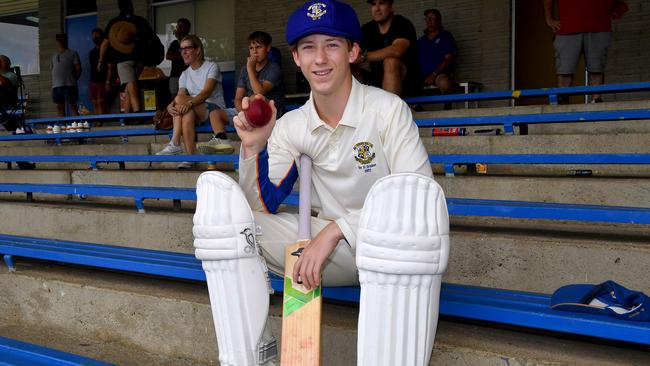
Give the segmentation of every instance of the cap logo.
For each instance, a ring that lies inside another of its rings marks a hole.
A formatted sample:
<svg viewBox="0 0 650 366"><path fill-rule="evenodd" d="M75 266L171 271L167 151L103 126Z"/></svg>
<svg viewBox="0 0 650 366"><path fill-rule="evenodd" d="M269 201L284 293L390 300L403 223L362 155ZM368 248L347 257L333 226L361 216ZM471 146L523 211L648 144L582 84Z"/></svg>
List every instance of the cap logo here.
<svg viewBox="0 0 650 366"><path fill-rule="evenodd" d="M314 3L308 7L308 11L307 16L311 18L313 20L317 20L319 19L327 13L327 10L323 9L327 7L325 4L321 3Z"/></svg>

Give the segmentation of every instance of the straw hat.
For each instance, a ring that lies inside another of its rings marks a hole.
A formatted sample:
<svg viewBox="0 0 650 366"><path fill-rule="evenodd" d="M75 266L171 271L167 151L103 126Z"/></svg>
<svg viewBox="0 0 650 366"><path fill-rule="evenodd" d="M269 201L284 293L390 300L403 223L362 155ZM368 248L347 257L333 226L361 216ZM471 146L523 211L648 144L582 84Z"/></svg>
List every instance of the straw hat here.
<svg viewBox="0 0 650 366"><path fill-rule="evenodd" d="M128 21L121 20L117 22L112 25L109 31L109 41L112 48L119 52L127 54L133 52L135 45L134 41L137 30L136 26L132 23Z"/></svg>

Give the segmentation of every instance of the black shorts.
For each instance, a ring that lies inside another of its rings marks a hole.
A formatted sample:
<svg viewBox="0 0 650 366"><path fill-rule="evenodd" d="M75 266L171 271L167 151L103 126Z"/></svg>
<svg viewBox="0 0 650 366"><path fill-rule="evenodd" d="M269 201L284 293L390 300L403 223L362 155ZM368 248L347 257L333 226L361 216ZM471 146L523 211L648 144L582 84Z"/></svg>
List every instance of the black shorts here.
<svg viewBox="0 0 650 366"><path fill-rule="evenodd" d="M79 95L77 86L64 86L60 87L54 87L52 90L52 98L53 102L58 104L68 102L68 103L76 105L79 99Z"/></svg>

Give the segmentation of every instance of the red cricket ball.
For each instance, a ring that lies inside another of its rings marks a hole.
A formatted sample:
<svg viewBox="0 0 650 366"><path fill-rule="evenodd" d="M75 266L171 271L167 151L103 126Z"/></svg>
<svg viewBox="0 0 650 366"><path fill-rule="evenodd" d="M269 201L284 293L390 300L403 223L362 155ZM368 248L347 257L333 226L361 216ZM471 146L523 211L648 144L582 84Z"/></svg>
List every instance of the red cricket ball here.
<svg viewBox="0 0 650 366"><path fill-rule="evenodd" d="M246 119L252 126L257 127L262 127L269 123L272 115L272 111L270 105L263 99L253 99L249 104L248 109L244 112Z"/></svg>

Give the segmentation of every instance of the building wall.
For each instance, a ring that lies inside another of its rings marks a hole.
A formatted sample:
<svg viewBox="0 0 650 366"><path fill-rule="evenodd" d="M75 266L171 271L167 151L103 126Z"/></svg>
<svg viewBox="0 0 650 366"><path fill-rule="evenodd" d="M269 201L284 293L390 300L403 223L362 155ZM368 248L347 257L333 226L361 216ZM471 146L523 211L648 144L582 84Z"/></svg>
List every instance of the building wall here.
<svg viewBox="0 0 650 366"><path fill-rule="evenodd" d="M444 27L455 35L459 50L456 72L458 79L482 82L487 90L502 90L510 88L511 6L511 0L428 0L395 1L396 12L410 18L420 34L424 27L423 9L435 7L442 11ZM650 81L650 69L644 65L650 64L650 32L646 31L650 23L650 0L627 0L630 10L622 19L614 23L614 31L606 72L606 81L610 83L642 81ZM254 30L265 30L272 35L274 44L282 53L287 92L294 92L296 88L296 70L288 46L284 40L284 31L289 13L302 4L303 0L248 0L235 2L235 64L238 71L244 63L247 53L247 35ZM55 50L54 34L62 30L64 25L63 0L49 0L39 2L40 32L40 47L41 75L25 77L32 102L30 109L32 117L53 115L54 107L50 100L51 88L51 79L49 67L49 57ZM115 0L97 0L99 26L104 27L107 22L119 13ZM348 1L356 10L362 23L371 20L369 5L363 0ZM134 0L135 14L150 17L150 2L146 0ZM635 99L647 97L648 93L608 96L607 100L626 99ZM555 80L549 80L548 87L555 86ZM522 2L542 0L517 0Z"/></svg>
<svg viewBox="0 0 650 366"><path fill-rule="evenodd" d="M394 5L396 13L404 15L412 21L420 36L424 28L423 10L429 8L437 8L441 10L445 28L454 34L459 48L457 75L460 80L479 81L485 84L487 90L509 89L510 57L510 2L506 0L464 0L458 1L440 0L438 1L396 1ZM236 2L236 19L235 26L237 47L236 57L237 71L243 65L246 56L245 49L247 35L254 30L265 30L272 35L274 45L280 49L283 55L283 67L288 92L294 92L296 68L291 57L289 48L284 39L284 31L288 16L292 10L297 8L303 2L292 0L277 1L271 0ZM370 7L365 1L356 0L348 2L355 8L362 24L371 20Z"/></svg>

